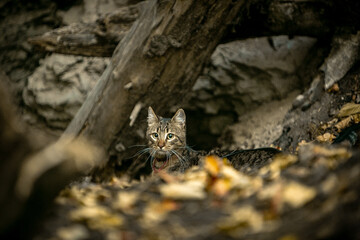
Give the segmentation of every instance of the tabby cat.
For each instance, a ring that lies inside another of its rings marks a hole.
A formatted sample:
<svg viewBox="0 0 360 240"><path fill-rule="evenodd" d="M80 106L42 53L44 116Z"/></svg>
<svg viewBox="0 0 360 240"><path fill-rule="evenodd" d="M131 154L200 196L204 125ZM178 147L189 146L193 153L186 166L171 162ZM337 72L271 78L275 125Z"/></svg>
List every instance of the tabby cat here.
<svg viewBox="0 0 360 240"><path fill-rule="evenodd" d="M186 117L183 109L179 109L171 119L157 116L151 107L149 107L147 120L148 124L146 135L148 142L148 147L140 152L150 152L151 166L154 173L164 170L169 171L184 171L192 165L196 165L199 164L199 159L209 154L227 158L234 168L241 171L249 174L253 174L262 167L271 162L274 156L280 153L280 151L274 148L263 148L243 150L237 150L233 151L227 150L219 150L215 149L209 152L201 151L194 151L186 145Z"/></svg>
<svg viewBox="0 0 360 240"><path fill-rule="evenodd" d="M151 165L153 172L157 172L161 170L171 170L171 167L180 166L184 169L188 164L186 156L187 147L186 142L186 116L183 109L179 109L172 118L164 118L160 116L157 116L150 106L148 109L148 116L147 120L148 124L146 135L148 141L149 151L151 159Z"/></svg>

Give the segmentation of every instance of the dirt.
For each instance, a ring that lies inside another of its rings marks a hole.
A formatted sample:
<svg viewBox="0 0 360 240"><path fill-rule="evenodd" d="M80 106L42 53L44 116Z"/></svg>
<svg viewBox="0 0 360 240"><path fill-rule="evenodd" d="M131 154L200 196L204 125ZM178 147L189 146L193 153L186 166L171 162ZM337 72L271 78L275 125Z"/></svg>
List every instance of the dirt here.
<svg viewBox="0 0 360 240"><path fill-rule="evenodd" d="M252 111L245 114L239 118L237 123L232 125L226 129L219 141L222 143L222 148L231 149L247 149L265 147L270 147L276 139L278 139L282 133L283 129L283 120L285 116L290 109L295 98L299 94L299 90L289 94L289 96L281 100L275 100L264 104Z"/></svg>
<svg viewBox="0 0 360 240"><path fill-rule="evenodd" d="M307 142L315 140L317 136L324 134L326 131L337 136L339 135L339 131L335 128L329 129L323 129L319 127L337 116L340 109L345 103L354 101L355 103L359 103L360 80L359 82L360 65L355 65L349 72L338 84L339 90L334 92L322 90L318 92L314 102L310 106L305 109L301 107L293 108L286 114L283 124L283 134L273 144L287 151L294 152L299 142L303 140Z"/></svg>

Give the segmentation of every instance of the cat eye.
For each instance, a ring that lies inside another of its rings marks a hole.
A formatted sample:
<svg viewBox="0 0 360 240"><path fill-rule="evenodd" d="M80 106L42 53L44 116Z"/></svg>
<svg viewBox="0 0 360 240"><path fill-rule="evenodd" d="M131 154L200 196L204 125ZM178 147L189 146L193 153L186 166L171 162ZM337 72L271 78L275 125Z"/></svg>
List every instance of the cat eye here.
<svg viewBox="0 0 360 240"><path fill-rule="evenodd" d="M153 133L149 136L154 140L152 141L157 141L159 136L159 134L157 133Z"/></svg>
<svg viewBox="0 0 360 240"><path fill-rule="evenodd" d="M170 133L168 135L167 133L167 138L170 139L172 139L174 135Z"/></svg>

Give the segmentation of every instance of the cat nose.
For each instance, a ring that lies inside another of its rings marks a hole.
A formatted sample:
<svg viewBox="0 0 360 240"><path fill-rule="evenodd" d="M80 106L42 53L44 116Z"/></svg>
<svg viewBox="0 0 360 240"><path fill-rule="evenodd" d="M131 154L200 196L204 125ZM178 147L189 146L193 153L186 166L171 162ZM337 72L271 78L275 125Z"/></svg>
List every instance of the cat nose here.
<svg viewBox="0 0 360 240"><path fill-rule="evenodd" d="M165 142L163 141L159 141L158 145L161 150L165 145Z"/></svg>

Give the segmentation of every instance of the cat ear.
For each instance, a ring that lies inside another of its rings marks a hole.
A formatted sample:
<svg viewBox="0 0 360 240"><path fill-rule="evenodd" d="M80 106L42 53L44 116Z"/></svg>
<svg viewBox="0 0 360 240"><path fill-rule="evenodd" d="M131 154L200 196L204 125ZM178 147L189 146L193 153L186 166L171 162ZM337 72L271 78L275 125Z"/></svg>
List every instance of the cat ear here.
<svg viewBox="0 0 360 240"><path fill-rule="evenodd" d="M184 110L182 109L181 109L177 110L177 111L171 120L171 121L182 124L185 124L186 120L186 116Z"/></svg>
<svg viewBox="0 0 360 240"><path fill-rule="evenodd" d="M148 114L147 121L149 125L153 124L158 121L158 118L155 113L151 107L150 105L148 109Z"/></svg>

